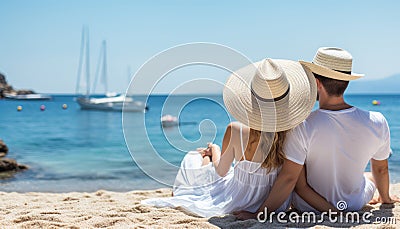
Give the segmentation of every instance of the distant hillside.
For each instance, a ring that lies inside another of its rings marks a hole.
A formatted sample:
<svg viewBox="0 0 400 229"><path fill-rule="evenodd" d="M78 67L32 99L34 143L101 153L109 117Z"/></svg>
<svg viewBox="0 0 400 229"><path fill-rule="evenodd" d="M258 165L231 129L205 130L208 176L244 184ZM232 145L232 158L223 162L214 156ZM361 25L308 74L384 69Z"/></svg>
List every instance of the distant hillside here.
<svg viewBox="0 0 400 229"><path fill-rule="evenodd" d="M357 80L350 82L347 92L347 93L352 94L379 93L400 94L400 74L399 74L381 79L375 80L362 80L364 79Z"/></svg>

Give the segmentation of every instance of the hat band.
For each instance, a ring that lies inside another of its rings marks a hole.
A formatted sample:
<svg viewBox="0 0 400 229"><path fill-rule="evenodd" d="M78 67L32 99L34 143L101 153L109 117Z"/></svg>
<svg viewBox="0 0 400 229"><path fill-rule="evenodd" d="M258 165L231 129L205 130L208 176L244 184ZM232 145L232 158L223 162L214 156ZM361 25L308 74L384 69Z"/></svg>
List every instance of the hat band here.
<svg viewBox="0 0 400 229"><path fill-rule="evenodd" d="M346 74L351 75L351 71L343 71L332 69L333 70L337 72L343 73Z"/></svg>
<svg viewBox="0 0 400 229"><path fill-rule="evenodd" d="M334 71L346 74L351 75L351 71L344 71L333 69L326 67L327 68ZM318 65L320 66L324 67L326 66ZM312 62L314 64L316 63ZM319 64L316 64L317 65Z"/></svg>
<svg viewBox="0 0 400 229"><path fill-rule="evenodd" d="M252 87L251 86L251 91L252 95L258 99L259 100L265 102L276 102L283 99L284 98L289 94L290 89L290 85L289 85L285 93L284 93L280 96L275 98L271 98L271 99L264 98L260 96L254 91Z"/></svg>

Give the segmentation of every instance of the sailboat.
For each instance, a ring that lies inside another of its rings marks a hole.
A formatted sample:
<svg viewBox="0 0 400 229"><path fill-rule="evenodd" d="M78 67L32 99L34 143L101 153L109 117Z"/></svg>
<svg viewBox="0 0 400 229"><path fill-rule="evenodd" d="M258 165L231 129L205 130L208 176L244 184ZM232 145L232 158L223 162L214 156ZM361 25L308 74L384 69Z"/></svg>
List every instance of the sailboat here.
<svg viewBox="0 0 400 229"><path fill-rule="evenodd" d="M95 76L96 76L93 87L93 91L95 91L98 79L99 74L101 74L101 82L104 84L106 92L106 97L90 97L90 76L89 53L89 36L88 29L83 28L82 33L81 45L81 49L78 70L78 76L76 90L77 94L79 93L82 69L83 65L85 65L86 81L86 95L78 97L76 100L82 109L89 110L119 111L140 112L147 110L146 104L140 101L135 101L132 97L125 94L121 94L113 93L108 92L107 82L106 41L102 41L102 47L96 72ZM101 73L99 72L101 67ZM85 57L85 60L82 59Z"/></svg>

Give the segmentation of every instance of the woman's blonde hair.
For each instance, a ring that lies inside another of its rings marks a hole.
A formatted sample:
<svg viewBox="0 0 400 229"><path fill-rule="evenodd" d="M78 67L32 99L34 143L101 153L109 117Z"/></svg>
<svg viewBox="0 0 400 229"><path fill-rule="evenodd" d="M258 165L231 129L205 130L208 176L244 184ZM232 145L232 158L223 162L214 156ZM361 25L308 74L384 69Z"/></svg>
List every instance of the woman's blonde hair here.
<svg viewBox="0 0 400 229"><path fill-rule="evenodd" d="M280 167L283 163L286 157L283 148L285 141L287 131L275 132L276 133L263 132L256 130L250 128L250 138L249 140L250 144L259 144L259 149L264 150L269 149L268 153L266 157L262 163L262 167L266 168L269 173L273 169Z"/></svg>

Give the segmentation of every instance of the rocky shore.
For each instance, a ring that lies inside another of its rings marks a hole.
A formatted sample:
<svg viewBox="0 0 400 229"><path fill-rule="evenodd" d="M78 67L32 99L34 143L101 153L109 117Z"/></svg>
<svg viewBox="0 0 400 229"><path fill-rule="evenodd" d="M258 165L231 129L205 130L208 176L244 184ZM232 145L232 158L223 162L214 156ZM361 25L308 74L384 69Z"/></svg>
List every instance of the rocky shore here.
<svg viewBox="0 0 400 229"><path fill-rule="evenodd" d="M0 73L0 99L3 98L4 98L4 94L20 95L29 94L35 94L35 92L31 90L18 90L14 89L11 85L8 84L4 75Z"/></svg>
<svg viewBox="0 0 400 229"><path fill-rule="evenodd" d="M17 172L27 169L28 169L28 166L20 164L17 163L16 160L9 158L5 158L8 152L8 148L6 144L0 139L0 179L3 179L11 177Z"/></svg>

